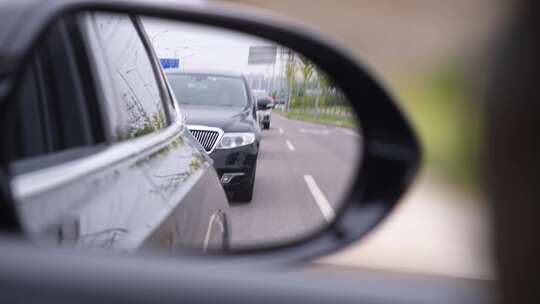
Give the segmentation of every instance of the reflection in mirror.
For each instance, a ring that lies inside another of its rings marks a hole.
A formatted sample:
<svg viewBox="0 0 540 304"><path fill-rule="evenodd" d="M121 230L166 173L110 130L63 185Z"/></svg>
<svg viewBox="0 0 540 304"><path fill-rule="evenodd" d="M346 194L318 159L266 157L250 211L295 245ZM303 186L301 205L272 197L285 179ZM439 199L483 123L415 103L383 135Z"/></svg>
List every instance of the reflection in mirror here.
<svg viewBox="0 0 540 304"><path fill-rule="evenodd" d="M186 114L187 122L197 139L208 144L199 126L219 128L231 136L238 132L253 134L253 141L245 142L234 137L225 137L221 140L243 142L237 145L220 145L208 151L230 201L229 213L232 230L232 246L270 245L307 236L332 221L353 176L359 151L359 138L358 125L346 97L324 71L303 55L274 42L238 32L201 25L144 18L145 28L164 69L182 111ZM257 111L252 111L250 105L254 101Z"/></svg>
<svg viewBox="0 0 540 304"><path fill-rule="evenodd" d="M62 18L50 28L30 58L13 99L16 103L16 143L10 148L12 185L20 222L28 235L39 243L79 249L101 249L130 252L158 248L172 251L185 248L218 252L249 247L278 245L306 237L330 224L340 208L356 169L361 149L359 125L346 97L334 81L308 58L282 45L250 35L203 25L98 12L89 12Z"/></svg>

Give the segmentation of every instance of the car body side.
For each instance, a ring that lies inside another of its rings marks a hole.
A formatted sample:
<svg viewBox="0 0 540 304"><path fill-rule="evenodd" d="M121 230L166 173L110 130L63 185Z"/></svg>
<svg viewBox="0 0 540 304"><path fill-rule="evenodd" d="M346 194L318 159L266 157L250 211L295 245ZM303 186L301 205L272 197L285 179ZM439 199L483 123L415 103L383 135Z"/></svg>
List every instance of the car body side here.
<svg viewBox="0 0 540 304"><path fill-rule="evenodd" d="M50 244L80 248L109 249L124 251L135 251L144 248L159 248L170 250L190 248L205 250L227 250L231 228L228 218L228 203L210 159L193 140L185 126L180 110L164 80L164 76L141 25L137 18L130 17L147 51L152 67L157 84L162 92L160 101L168 114L168 125L154 132L122 141L116 141L109 136L105 142L86 149L88 153L65 162L18 174L15 169L12 184L21 223L30 237ZM111 104L123 102L110 97L114 84L108 81L102 68L107 63L99 62L102 50L96 39L97 34L91 16L79 16L81 32L88 51L90 64L93 70L96 90L100 91L98 103L105 122L111 118L112 113L106 110ZM108 124L104 123L107 134L113 134L115 130L108 129Z"/></svg>

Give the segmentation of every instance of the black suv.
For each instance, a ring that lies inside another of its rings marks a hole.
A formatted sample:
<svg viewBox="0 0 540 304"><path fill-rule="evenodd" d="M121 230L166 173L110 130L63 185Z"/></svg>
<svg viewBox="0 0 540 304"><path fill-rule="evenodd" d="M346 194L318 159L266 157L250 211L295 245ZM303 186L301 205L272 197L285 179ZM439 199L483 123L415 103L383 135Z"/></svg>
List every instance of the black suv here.
<svg viewBox="0 0 540 304"><path fill-rule="evenodd" d="M256 105L246 81L242 75L230 73L216 72L175 71L167 73L172 88L186 116L188 127L192 134L200 143L214 161L214 165L229 199L233 201L248 202L252 200L260 138L260 129L257 122Z"/></svg>

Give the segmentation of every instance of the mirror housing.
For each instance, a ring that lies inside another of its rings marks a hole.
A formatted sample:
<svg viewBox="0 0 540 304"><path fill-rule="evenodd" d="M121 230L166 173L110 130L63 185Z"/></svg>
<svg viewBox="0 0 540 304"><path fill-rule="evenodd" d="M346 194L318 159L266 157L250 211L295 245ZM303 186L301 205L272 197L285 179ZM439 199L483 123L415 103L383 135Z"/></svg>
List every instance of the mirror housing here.
<svg viewBox="0 0 540 304"><path fill-rule="evenodd" d="M0 31L0 101L0 120L3 132L0 136L0 147L9 143L9 134L15 133L4 125L8 120L13 105L6 102L20 79L27 59L40 37L54 20L66 14L90 10L95 10L163 18L224 28L258 36L284 45L304 55L323 69L339 86L350 101L359 120L364 142L363 151L359 152L358 174L352 183L344 205L329 225L307 237L287 245L238 250L237 254L267 253L276 259L308 259L335 251L361 238L387 216L411 182L418 168L420 160L420 146L408 122L391 97L373 77L347 52L331 39L304 26L267 13L232 5L203 4L189 2L171 5L170 1L159 1L144 0L133 2L115 0L111 1L97 0L76 0L54 2L42 1L39 6L34 3L25 4L20 6L36 6L23 11L15 7L13 12L4 14ZM9 36L11 28L18 28L19 35L14 39ZM3 167L9 159L2 157ZM5 208L15 208L11 205Z"/></svg>

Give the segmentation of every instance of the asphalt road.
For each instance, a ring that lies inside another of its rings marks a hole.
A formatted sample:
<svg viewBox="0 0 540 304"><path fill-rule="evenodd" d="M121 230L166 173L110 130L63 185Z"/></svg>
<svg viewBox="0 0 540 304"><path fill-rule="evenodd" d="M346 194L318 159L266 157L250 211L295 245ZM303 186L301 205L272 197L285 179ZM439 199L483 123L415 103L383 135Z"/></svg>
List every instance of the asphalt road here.
<svg viewBox="0 0 540 304"><path fill-rule="evenodd" d="M264 130L258 160L253 200L249 203L231 203L232 247L247 245L273 244L305 236L330 221L340 205L356 170L358 157L360 152L361 136L356 132L348 129L288 119L273 113L270 130Z"/></svg>

